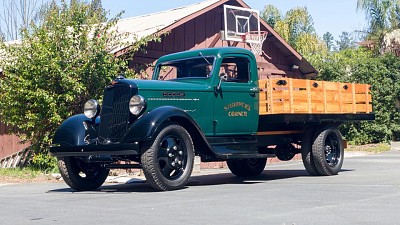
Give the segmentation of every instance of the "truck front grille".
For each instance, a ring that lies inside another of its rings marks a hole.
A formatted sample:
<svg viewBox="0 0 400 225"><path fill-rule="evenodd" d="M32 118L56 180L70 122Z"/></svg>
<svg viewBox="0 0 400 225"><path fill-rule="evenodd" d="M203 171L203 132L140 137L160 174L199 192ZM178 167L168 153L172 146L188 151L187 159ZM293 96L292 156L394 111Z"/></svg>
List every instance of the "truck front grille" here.
<svg viewBox="0 0 400 225"><path fill-rule="evenodd" d="M104 93L102 109L100 117L99 136L98 134L100 143L106 144L115 142L119 142L126 132L128 128L129 118L129 103L131 95L130 87L128 85L118 84L106 88Z"/></svg>

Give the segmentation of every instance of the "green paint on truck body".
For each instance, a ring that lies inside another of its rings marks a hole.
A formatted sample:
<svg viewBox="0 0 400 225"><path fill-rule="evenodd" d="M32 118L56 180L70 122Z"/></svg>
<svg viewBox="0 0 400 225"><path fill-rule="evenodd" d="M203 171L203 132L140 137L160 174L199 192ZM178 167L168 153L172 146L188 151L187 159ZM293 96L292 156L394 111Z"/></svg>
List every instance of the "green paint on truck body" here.
<svg viewBox="0 0 400 225"><path fill-rule="evenodd" d="M210 49L203 49L172 54L160 58L157 62L152 80L136 80L132 81L138 86L138 94L142 95L147 101L147 111L150 111L161 106L174 106L185 111L197 122L205 136L248 135L253 135L257 132L258 118L258 91L257 78L258 78L254 55L249 50L238 48L214 48ZM217 88L220 82L220 69L225 65L236 67L237 76L243 75L245 78L241 80L234 80L222 81L219 89ZM176 74L187 72L180 75L183 77L166 78L169 80L163 80L162 73L168 73L162 69L169 70L174 66L178 67ZM209 67L205 75L191 77L190 70L197 67L201 67L201 65Z"/></svg>

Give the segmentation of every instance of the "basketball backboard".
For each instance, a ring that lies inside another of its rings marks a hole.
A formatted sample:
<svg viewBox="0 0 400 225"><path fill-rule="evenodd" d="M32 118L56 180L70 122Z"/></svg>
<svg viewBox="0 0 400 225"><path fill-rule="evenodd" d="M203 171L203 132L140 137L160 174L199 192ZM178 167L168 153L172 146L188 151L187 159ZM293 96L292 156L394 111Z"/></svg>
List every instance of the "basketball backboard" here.
<svg viewBox="0 0 400 225"><path fill-rule="evenodd" d="M261 40L251 40L245 38L246 33L260 33L259 11L257 10L240 7L228 5L224 5L224 40L229 41L245 42L249 43L258 42Z"/></svg>

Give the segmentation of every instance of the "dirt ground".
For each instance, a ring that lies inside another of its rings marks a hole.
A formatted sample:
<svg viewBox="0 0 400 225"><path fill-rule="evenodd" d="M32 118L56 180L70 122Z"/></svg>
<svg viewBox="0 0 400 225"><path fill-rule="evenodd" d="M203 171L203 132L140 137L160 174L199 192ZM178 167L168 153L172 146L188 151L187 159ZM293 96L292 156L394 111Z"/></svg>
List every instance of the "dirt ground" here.
<svg viewBox="0 0 400 225"><path fill-rule="evenodd" d="M0 176L0 184L7 184L26 183L40 183L59 182L63 182L49 174L41 174L34 178L15 177L7 176Z"/></svg>

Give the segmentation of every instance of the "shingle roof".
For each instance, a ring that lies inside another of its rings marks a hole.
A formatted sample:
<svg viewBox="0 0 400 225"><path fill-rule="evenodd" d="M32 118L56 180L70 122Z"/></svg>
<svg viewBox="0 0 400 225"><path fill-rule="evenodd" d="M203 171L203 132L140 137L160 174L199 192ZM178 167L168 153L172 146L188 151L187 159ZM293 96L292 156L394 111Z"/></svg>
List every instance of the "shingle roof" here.
<svg viewBox="0 0 400 225"><path fill-rule="evenodd" d="M12 41L8 41L4 43L6 46L13 45L21 44L21 40L14 40ZM2 50L0 50L0 58L4 58L6 57L6 53ZM3 70L0 66L0 74L1 72L2 74Z"/></svg>
<svg viewBox="0 0 400 225"><path fill-rule="evenodd" d="M163 29L175 23L188 16L189 16L218 2L220 0L207 0L198 3L169 10L159 12L140 16L123 19L119 20L116 26L117 32L124 32L129 33L127 40L135 40L135 37L139 39L149 35L154 34ZM115 53L121 50L127 46L119 46L110 52Z"/></svg>

